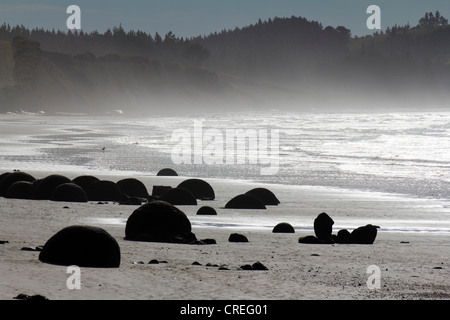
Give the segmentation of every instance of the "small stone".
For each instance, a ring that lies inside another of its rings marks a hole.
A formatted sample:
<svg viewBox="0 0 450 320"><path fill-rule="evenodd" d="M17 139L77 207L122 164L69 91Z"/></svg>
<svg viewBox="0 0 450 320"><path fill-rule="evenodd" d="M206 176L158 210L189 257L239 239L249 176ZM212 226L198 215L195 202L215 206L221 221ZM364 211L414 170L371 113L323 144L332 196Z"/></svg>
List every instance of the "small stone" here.
<svg viewBox="0 0 450 320"><path fill-rule="evenodd" d="M192 265L196 265L201 266L201 265L198 261L194 261L192 264Z"/></svg>
<svg viewBox="0 0 450 320"><path fill-rule="evenodd" d="M153 260L150 260L148 264L159 264L159 261L155 259L151 259Z"/></svg>

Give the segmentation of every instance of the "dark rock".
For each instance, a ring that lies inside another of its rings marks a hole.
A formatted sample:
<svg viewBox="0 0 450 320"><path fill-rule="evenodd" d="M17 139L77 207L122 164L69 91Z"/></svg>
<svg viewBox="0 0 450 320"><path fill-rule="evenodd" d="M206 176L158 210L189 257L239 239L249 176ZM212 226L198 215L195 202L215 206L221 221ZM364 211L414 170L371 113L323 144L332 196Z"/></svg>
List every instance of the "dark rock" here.
<svg viewBox="0 0 450 320"><path fill-rule="evenodd" d="M275 233L295 233L295 230L291 224L284 222L280 223L279 223L273 228L272 232Z"/></svg>
<svg viewBox="0 0 450 320"><path fill-rule="evenodd" d="M191 264L194 265L202 266L201 265L199 262L195 261Z"/></svg>
<svg viewBox="0 0 450 320"><path fill-rule="evenodd" d="M167 202L163 201L152 201L140 207L133 212L127 220L125 231L125 240L157 242L182 243L188 244L197 240L195 236L191 231L191 223L185 214L179 209Z"/></svg>
<svg viewBox="0 0 450 320"><path fill-rule="evenodd" d="M220 270L231 270L225 266L221 266L217 269Z"/></svg>
<svg viewBox="0 0 450 320"><path fill-rule="evenodd" d="M23 247L19 250L26 251L42 251L43 247L42 246L38 246L36 247Z"/></svg>
<svg viewBox="0 0 450 320"><path fill-rule="evenodd" d="M230 235L228 241L231 242L249 242L246 236L236 233L234 233Z"/></svg>
<svg viewBox="0 0 450 320"><path fill-rule="evenodd" d="M54 201L77 202L87 202L87 197L86 193L83 188L76 184L72 183L63 183L54 189L51 195L50 200Z"/></svg>
<svg viewBox="0 0 450 320"><path fill-rule="evenodd" d="M89 201L111 201L120 202L123 195L118 186L114 182L106 180L100 180L95 182L94 182L87 187L86 192Z"/></svg>
<svg viewBox="0 0 450 320"><path fill-rule="evenodd" d="M119 188L123 194L127 195L129 197L148 199L149 195L146 187L140 180L133 178L127 178L121 180L116 183Z"/></svg>
<svg viewBox="0 0 450 320"><path fill-rule="evenodd" d="M36 179L31 175L27 173L18 171L14 171L16 172L6 173L2 174L0 182L0 196L5 196L6 193L9 187L16 182L20 181L31 182L35 181Z"/></svg>
<svg viewBox="0 0 450 320"><path fill-rule="evenodd" d="M152 197L155 199L162 199L165 194L170 190L173 188L170 186L153 186L152 193Z"/></svg>
<svg viewBox="0 0 450 320"><path fill-rule="evenodd" d="M197 215L217 215L217 213L215 209L209 206L203 206L197 211Z"/></svg>
<svg viewBox="0 0 450 320"><path fill-rule="evenodd" d="M22 181L17 181L9 186L8 190L6 191L5 198L20 199L32 199L33 195L34 185L32 182Z"/></svg>
<svg viewBox="0 0 450 320"><path fill-rule="evenodd" d="M197 201L193 194L188 190L182 188L176 187L178 188L173 188L167 191L162 198L162 200L167 202L173 205L197 205Z"/></svg>
<svg viewBox="0 0 450 320"><path fill-rule="evenodd" d="M10 242L6 240L0 240L0 244L6 244Z"/></svg>
<svg viewBox="0 0 450 320"><path fill-rule="evenodd" d="M266 205L278 205L280 202L277 198L273 192L265 188L255 188L245 193L250 194L257 197L258 198Z"/></svg>
<svg viewBox="0 0 450 320"><path fill-rule="evenodd" d="M207 238L205 239L203 239L199 240L198 244L207 244L205 245L217 244L216 240L215 239Z"/></svg>
<svg viewBox="0 0 450 320"><path fill-rule="evenodd" d="M193 194L196 199L203 200L214 200L215 198L215 193L211 185L205 181L200 179L187 179L179 184L177 188L183 188L189 190Z"/></svg>
<svg viewBox="0 0 450 320"><path fill-rule="evenodd" d="M314 221L314 228L315 234L317 238L325 241L329 241L331 239L332 229L334 222L327 214L323 212L318 215Z"/></svg>
<svg viewBox="0 0 450 320"><path fill-rule="evenodd" d="M157 176L178 176L177 172L174 170L170 168L163 168L165 169L161 169L157 174Z"/></svg>
<svg viewBox="0 0 450 320"><path fill-rule="evenodd" d="M91 226L80 226L76 225L67 227L59 231L46 242L39 256L39 260L46 263L61 265L76 265L82 267L100 267L104 268L115 267L119 267L121 258L119 245L115 239L107 232L103 229Z"/></svg>
<svg viewBox="0 0 450 320"><path fill-rule="evenodd" d="M355 244L373 244L376 238L377 234L377 229L380 226L376 226L369 224L365 226L363 226L353 230L350 237L350 243Z"/></svg>
<svg viewBox="0 0 450 320"><path fill-rule="evenodd" d="M127 196L129 195L124 194L123 193L122 198L119 204L122 205L141 205L143 201L144 203L146 200L142 198L132 197Z"/></svg>
<svg viewBox="0 0 450 320"><path fill-rule="evenodd" d="M268 270L268 268L258 261L256 262L252 265L252 269L255 270Z"/></svg>
<svg viewBox="0 0 450 320"><path fill-rule="evenodd" d="M307 235L309 236L304 236L299 238L298 241L299 243L308 244L331 244L334 243L330 240L327 241L319 239L316 237L312 235Z"/></svg>
<svg viewBox="0 0 450 320"><path fill-rule="evenodd" d="M153 259L149 261L148 264L159 264L159 261L155 259Z"/></svg>
<svg viewBox="0 0 450 320"><path fill-rule="evenodd" d="M73 179L73 182L81 187L86 191L88 186L93 183L100 180L96 177L91 175L81 175L83 176L79 176Z"/></svg>
<svg viewBox="0 0 450 320"><path fill-rule="evenodd" d="M39 301L43 301L48 300L48 298L44 296L38 294L36 295L30 295L22 293L20 294L19 294L15 297L12 298L15 299L22 300Z"/></svg>
<svg viewBox="0 0 450 320"><path fill-rule="evenodd" d="M33 193L33 199L40 200L50 200L53 190L60 185L66 183L71 183L72 181L68 178L62 175L56 174L52 174L39 181L36 181Z"/></svg>
<svg viewBox="0 0 450 320"><path fill-rule="evenodd" d="M256 197L252 195L246 194L241 194L229 200L225 206L225 208L230 209L266 209L266 206Z"/></svg>
<svg viewBox="0 0 450 320"><path fill-rule="evenodd" d="M347 244L351 242L351 236L350 232L346 229L341 229L343 230L339 230L335 239L335 242L338 243L343 244Z"/></svg>
<svg viewBox="0 0 450 320"><path fill-rule="evenodd" d="M261 271L268 270L268 268L258 261L251 265L247 264L240 267L240 269L245 270L257 270Z"/></svg>

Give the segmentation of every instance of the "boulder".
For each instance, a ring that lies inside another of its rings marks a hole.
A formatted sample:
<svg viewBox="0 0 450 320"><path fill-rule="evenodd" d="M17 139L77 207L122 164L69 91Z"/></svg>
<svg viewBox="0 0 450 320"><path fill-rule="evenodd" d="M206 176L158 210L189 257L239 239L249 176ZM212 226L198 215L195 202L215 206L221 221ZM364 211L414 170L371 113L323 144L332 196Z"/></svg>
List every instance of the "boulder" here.
<svg viewBox="0 0 450 320"><path fill-rule="evenodd" d="M197 211L197 215L217 215L217 213L215 209L209 206L203 206Z"/></svg>
<svg viewBox="0 0 450 320"><path fill-rule="evenodd" d="M157 176L178 176L177 172L174 170L170 168L163 168L165 169L161 169L157 174Z"/></svg>
<svg viewBox="0 0 450 320"><path fill-rule="evenodd" d="M355 229L351 232L350 239L350 243L355 244L373 244L376 238L377 234L377 229L380 227L369 224L368 225L359 227Z"/></svg>
<svg viewBox="0 0 450 320"><path fill-rule="evenodd" d="M134 211L127 220L125 230L125 240L176 243L190 243L196 241L195 235L191 231L191 223L185 214L180 210L168 202L158 200L147 203L143 205Z"/></svg>
<svg viewBox="0 0 450 320"><path fill-rule="evenodd" d="M231 242L249 242L246 236L236 233L234 233L230 235L228 241Z"/></svg>
<svg viewBox="0 0 450 320"><path fill-rule="evenodd" d="M350 232L346 229L341 229L343 230L339 230L336 237L335 238L335 242L338 243L343 244L347 244L351 242L351 236Z"/></svg>
<svg viewBox="0 0 450 320"><path fill-rule="evenodd" d="M40 200L49 200L51 196L54 189L61 184L73 182L70 179L62 175L57 174L53 174L35 182L35 187L33 193L33 199Z"/></svg>
<svg viewBox="0 0 450 320"><path fill-rule="evenodd" d="M250 194L257 197L258 198L266 205L278 205L280 202L274 194L274 193L269 190L265 188L255 188L251 190L246 192L246 194Z"/></svg>
<svg viewBox="0 0 450 320"><path fill-rule="evenodd" d="M266 209L266 206L261 201L261 200L254 196L249 194L241 194L237 196L228 201L226 205L225 204L225 208L230 209Z"/></svg>
<svg viewBox="0 0 450 320"><path fill-rule="evenodd" d="M311 235L307 235L309 236L304 236L299 238L298 241L299 243L308 244L331 244L334 243L330 240L327 241L323 240L320 239L315 236Z"/></svg>
<svg viewBox="0 0 450 320"><path fill-rule="evenodd" d="M33 176L27 173L19 171L15 171L13 172L9 172L2 174L0 181L0 196L5 196L6 193L9 187L14 183L20 181L32 182L36 180Z"/></svg>
<svg viewBox="0 0 450 320"><path fill-rule="evenodd" d="M286 222L280 222L282 223L278 223L273 229L272 232L275 233L295 233L295 231L292 225Z"/></svg>
<svg viewBox="0 0 450 320"><path fill-rule="evenodd" d="M122 193L130 197L148 199L149 195L146 187L140 180L133 178L127 178L121 180L116 183Z"/></svg>
<svg viewBox="0 0 450 320"><path fill-rule="evenodd" d="M169 186L158 186L154 185L152 191L152 198L157 199L162 199L165 194L173 187Z"/></svg>
<svg viewBox="0 0 450 320"><path fill-rule="evenodd" d="M32 199L34 186L32 182L22 181L18 181L9 186L9 187L5 195L6 198L23 199Z"/></svg>
<svg viewBox="0 0 450 320"><path fill-rule="evenodd" d="M86 202L88 201L86 193L83 188L78 185L74 183L65 183L58 186L53 190L50 200L54 201L77 202Z"/></svg>
<svg viewBox="0 0 450 320"><path fill-rule="evenodd" d="M73 179L73 182L81 187L86 191L87 187L94 182L101 180L96 177L91 175L81 175L83 176L79 176Z"/></svg>
<svg viewBox="0 0 450 320"><path fill-rule="evenodd" d="M115 239L107 232L99 227L74 225L64 228L58 232L47 241L39 255L39 260L46 263L60 265L75 265L81 267L91 267L108 268L119 267L121 258L119 245Z"/></svg>
<svg viewBox="0 0 450 320"><path fill-rule="evenodd" d="M314 228L315 234L317 238L325 241L329 241L331 239L332 229L334 222L327 214L323 212L318 215L314 221Z"/></svg>
<svg viewBox="0 0 450 320"><path fill-rule="evenodd" d="M199 179L187 179L179 184L177 188L183 188L189 190L194 195L196 199L203 200L214 200L215 198L215 193L211 185L207 182L203 180Z"/></svg>
<svg viewBox="0 0 450 320"><path fill-rule="evenodd" d="M89 201L113 201L120 202L122 198L122 193L116 183L108 180L100 180L95 182L94 182L87 187L86 192Z"/></svg>
<svg viewBox="0 0 450 320"><path fill-rule="evenodd" d="M189 191L183 188L177 188L179 187L175 188L172 188L166 192L162 198L162 200L167 202L173 205L197 205L197 201L193 194Z"/></svg>

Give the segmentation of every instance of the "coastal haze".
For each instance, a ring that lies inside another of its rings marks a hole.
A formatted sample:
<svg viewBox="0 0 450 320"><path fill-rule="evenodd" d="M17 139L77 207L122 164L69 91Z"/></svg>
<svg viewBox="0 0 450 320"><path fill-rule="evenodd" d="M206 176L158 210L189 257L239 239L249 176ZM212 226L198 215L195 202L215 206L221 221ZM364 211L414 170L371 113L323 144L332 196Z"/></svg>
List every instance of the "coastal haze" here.
<svg viewBox="0 0 450 320"><path fill-rule="evenodd" d="M74 202L12 198L0 193L0 299L11 299L24 292L43 295L51 299L287 299L448 299L450 214L450 111L449 107L450 63L450 4L442 1L378 1L382 29L368 29L371 1L239 1L78 1L81 29L69 29L71 13L66 13L69 1L36 3L5 1L0 11L0 174L27 173L39 180L57 173L72 181L87 174L116 185L125 178L137 178L147 188L150 203L156 187L175 188L185 180L195 178L207 181L215 191L215 199L197 199L196 205L176 205L190 221L193 234L213 245L131 241L123 237L128 219L140 205L122 200ZM117 241L121 251L120 269L82 268L81 291L66 287L65 267L38 262L37 251L54 233L69 225L89 225L106 229ZM353 230L368 224L379 231L372 245L333 242L303 244L300 239L316 234L315 219L323 211L333 219L333 238L339 230ZM281 203L261 209L226 208L229 200L257 187L271 189ZM374 267L381 272L381 286L373 290L367 279ZM274 234L273 227L282 221L293 225L294 234ZM245 233L251 243L237 244L229 241L230 233ZM211 206L218 215L206 216L196 214L201 206ZM162 168L174 169L178 176L157 176ZM267 269L242 271L258 261Z"/></svg>

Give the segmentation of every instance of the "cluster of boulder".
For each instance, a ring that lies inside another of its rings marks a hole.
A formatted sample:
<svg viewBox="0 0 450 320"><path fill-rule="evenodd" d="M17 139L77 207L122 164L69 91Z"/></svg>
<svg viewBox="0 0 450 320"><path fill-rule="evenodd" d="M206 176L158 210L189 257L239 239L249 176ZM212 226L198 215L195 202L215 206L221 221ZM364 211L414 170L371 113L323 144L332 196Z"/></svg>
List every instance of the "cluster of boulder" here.
<svg viewBox="0 0 450 320"><path fill-rule="evenodd" d="M299 243L318 244L331 244L335 243L344 244L373 244L376 238L378 226L368 224L368 225L359 227L350 232L346 229L339 230L336 235L332 235L332 227L334 223L333 219L327 214L323 212L316 217L314 221L314 229L315 235L310 235L298 238Z"/></svg>

